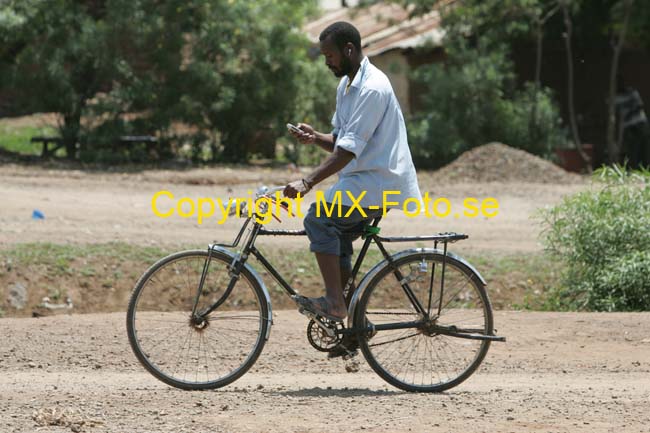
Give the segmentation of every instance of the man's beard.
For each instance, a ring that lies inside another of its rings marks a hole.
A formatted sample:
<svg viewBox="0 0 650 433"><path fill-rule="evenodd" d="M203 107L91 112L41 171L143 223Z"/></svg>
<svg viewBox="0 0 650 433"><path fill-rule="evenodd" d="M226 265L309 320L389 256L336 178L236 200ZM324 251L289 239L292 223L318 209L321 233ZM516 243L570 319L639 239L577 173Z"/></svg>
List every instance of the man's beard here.
<svg viewBox="0 0 650 433"><path fill-rule="evenodd" d="M343 56L342 59L340 67L338 70L333 71L334 75L338 78L340 78L351 73L353 69L352 67L351 60L347 57Z"/></svg>

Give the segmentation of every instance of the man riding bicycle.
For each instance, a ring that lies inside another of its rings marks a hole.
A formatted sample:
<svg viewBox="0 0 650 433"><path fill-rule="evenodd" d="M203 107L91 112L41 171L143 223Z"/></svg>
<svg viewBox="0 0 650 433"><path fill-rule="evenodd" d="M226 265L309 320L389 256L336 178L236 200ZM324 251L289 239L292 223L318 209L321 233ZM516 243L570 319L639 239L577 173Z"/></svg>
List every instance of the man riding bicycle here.
<svg viewBox="0 0 650 433"><path fill-rule="evenodd" d="M325 192L326 202L333 203L338 192L343 205L341 215L335 213L328 217L322 208L318 214L316 204L312 204L304 220L304 226L310 241L310 251L314 252L325 284L326 295L318 298L294 297L301 309L336 322L342 322L348 314L342 290L351 273L352 238L344 232L360 232L369 221L383 214L384 191L398 192L390 195L391 207L401 206L406 199L413 198L421 200L416 174L408 144L405 123L399 104L388 78L362 54L360 33L348 22L335 22L320 33L320 50L330 70L341 79L337 89L336 110L332 120L333 129L331 133L317 132L312 126L302 123L298 124L299 131L290 131L303 144L316 144L332 154L307 177L289 183L284 190L284 195L291 198L306 194L316 185L335 173L339 173L339 180ZM359 202L363 209L363 213L356 208L349 212L354 205L352 198L356 200L362 196Z"/></svg>

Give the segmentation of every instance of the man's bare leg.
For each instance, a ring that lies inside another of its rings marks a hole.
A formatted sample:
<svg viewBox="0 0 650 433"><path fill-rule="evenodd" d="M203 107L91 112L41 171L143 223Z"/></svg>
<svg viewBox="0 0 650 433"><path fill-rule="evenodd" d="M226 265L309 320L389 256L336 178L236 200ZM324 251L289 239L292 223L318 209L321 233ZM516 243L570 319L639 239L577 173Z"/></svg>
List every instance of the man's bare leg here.
<svg viewBox="0 0 650 433"><path fill-rule="evenodd" d="M315 253L316 257L323 279L326 289L326 298L329 308L329 313L334 316L343 318L347 316L347 311L343 295L342 274L338 255L319 253Z"/></svg>

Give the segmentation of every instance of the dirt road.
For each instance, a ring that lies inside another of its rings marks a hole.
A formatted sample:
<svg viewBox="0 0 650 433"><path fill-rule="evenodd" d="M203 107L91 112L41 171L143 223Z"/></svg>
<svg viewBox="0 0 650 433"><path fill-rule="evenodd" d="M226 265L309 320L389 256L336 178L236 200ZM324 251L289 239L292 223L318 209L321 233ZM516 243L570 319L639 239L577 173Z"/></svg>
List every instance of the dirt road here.
<svg viewBox="0 0 650 433"><path fill-rule="evenodd" d="M5 432L308 432L488 432L650 432L650 313L628 314L497 312L495 319L499 334L508 336L507 344L493 344L483 365L467 382L442 394L426 395L405 393L384 383L362 360L360 373L345 373L344 361L328 361L308 345L303 330L307 320L292 311L280 311L276 315L271 337L255 367L240 380L218 391L186 392L172 389L150 376L138 365L127 344L123 314L60 316L36 319L0 319L0 431Z"/></svg>
<svg viewBox="0 0 650 433"><path fill-rule="evenodd" d="M0 319L0 432L307 432L449 432L650 432L650 314L581 314L496 312L498 334L509 337L506 344L493 344L482 367L465 384L439 395L413 395L388 386L362 360L359 373L346 373L344 361L330 361L310 347L305 336L306 319L291 311L278 311L270 339L256 365L244 377L224 389L207 392L185 392L170 388L143 371L128 347L123 313L46 317L38 319ZM241 196L261 184L281 184L302 174L276 169L199 169L184 171L157 170L134 173L85 172L4 165L0 169L0 193L4 201L0 210L0 247L27 242L100 243L118 240L138 245L200 246L215 239L231 241L240 223L234 220L220 227L214 220L202 225L176 217L164 220L153 216L150 206L152 194L162 189L191 198ZM584 189L587 185L480 183L445 185L431 174L420 175L421 189L461 204L463 197L495 197L501 206L498 218L411 220L394 211L382 223L383 233L395 235L453 230L469 233L470 241L459 243L455 250L493 251L505 254L539 252L539 226L531 218L540 207L557 203L562 196ZM305 239L267 239L277 247L305 248ZM300 228L300 219L285 221L282 228ZM45 220L31 220L32 210L42 210Z"/></svg>
<svg viewBox="0 0 650 433"><path fill-rule="evenodd" d="M241 225L241 220L232 218L220 226L214 217L199 226L194 219L184 219L177 216L162 219L154 215L151 209L152 196L162 189L173 193L176 201L182 197L198 198L203 197L226 199L230 197L246 198L249 191L263 184L272 185L284 184L304 175L283 169L249 168L217 168L182 171L155 170L132 173L85 172L74 170L49 170L37 167L2 165L0 169L0 195L3 201L0 217L0 245L26 242L93 243L120 241L141 245L187 245L202 246L216 239L222 242L231 242ZM445 185L443 180L432 173L423 171L419 176L421 191L429 193L432 199L443 197L450 199L453 210L447 218L408 218L400 211L391 212L382 222L382 232L391 235L414 235L452 230L469 234L471 240L458 244L457 251L488 250L509 253L540 251L539 222L533 218L538 208L558 203L562 196L587 188L586 184L557 185L553 184L472 183ZM478 218L454 217L466 197L476 197L479 201L491 196L499 201L499 214L493 218ZM260 245L270 242L275 246L306 248L306 241L301 238L260 239ZM269 226L285 228L302 228L302 218L285 219L281 226L274 222ZM45 214L45 220L31 220L34 208ZM161 205L166 211L172 201L162 199Z"/></svg>

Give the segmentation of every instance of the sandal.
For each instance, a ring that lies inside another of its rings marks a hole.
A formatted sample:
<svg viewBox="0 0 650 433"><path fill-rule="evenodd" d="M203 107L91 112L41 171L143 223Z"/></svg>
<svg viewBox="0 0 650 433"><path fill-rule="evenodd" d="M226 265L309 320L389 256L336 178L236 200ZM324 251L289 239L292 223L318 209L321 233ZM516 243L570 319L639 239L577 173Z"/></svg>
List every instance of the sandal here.
<svg viewBox="0 0 650 433"><path fill-rule="evenodd" d="M340 323L344 321L345 317L339 317L332 315L328 312L329 306L325 298L324 297L316 298L309 298L299 295L295 295L291 298L298 304L301 314L303 310L325 318L334 322Z"/></svg>

